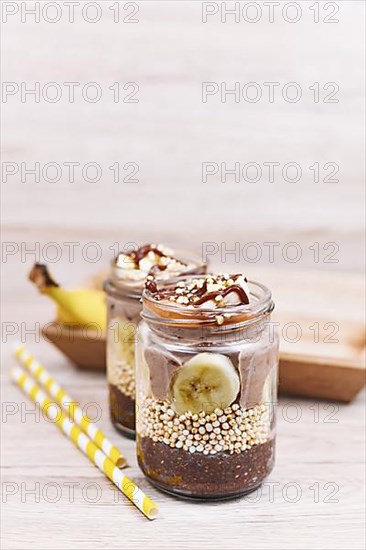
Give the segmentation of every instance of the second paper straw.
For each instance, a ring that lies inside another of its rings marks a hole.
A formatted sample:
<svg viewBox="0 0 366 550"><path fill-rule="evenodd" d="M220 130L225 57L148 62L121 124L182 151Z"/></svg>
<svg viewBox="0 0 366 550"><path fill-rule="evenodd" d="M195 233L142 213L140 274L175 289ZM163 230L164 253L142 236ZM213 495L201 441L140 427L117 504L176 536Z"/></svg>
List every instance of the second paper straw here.
<svg viewBox="0 0 366 550"><path fill-rule="evenodd" d="M25 347L21 345L16 345L15 354L19 360L34 377L48 392L55 400L95 443L112 461L115 465L121 468L125 467L127 463L121 451L110 442L106 436L96 425L87 418L80 407L52 377L44 367L31 355L27 351Z"/></svg>

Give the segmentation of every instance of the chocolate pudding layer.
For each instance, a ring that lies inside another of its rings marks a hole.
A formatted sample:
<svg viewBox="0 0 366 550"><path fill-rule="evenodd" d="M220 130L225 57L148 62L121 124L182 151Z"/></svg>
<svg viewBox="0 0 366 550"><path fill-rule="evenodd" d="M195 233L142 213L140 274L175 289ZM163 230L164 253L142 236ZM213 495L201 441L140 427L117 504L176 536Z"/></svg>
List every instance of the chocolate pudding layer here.
<svg viewBox="0 0 366 550"><path fill-rule="evenodd" d="M109 384L109 390L110 412L112 422L119 431L130 438L135 438L135 400L121 392L118 388L111 384Z"/></svg>
<svg viewBox="0 0 366 550"><path fill-rule="evenodd" d="M192 453L176 448L172 448L161 442L154 442L150 437L138 438L137 449L139 465L144 473L152 483L162 490L180 495L188 498L201 499L222 499L233 498L247 493L257 488L269 474L273 468L274 462L274 440L271 439L264 443L256 445L238 454L230 454L226 452L206 456L201 453Z"/></svg>

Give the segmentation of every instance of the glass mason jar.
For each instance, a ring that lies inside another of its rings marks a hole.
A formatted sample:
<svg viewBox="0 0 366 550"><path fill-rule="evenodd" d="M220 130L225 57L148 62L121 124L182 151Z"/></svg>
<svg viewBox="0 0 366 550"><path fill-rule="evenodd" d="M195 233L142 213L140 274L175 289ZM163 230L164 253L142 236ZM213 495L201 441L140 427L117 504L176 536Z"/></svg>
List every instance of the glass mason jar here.
<svg viewBox="0 0 366 550"><path fill-rule="evenodd" d="M215 311L195 308L182 310L179 306L155 299L147 289L143 296L143 321L139 327L136 349L136 422L138 463L148 480L159 489L178 496L197 499L224 499L246 494L257 488L272 470L274 463L275 435L275 405L277 398L278 336L270 322L270 315L274 307L270 291L260 283L248 282L252 302L248 305L231 306ZM211 389L217 397L214 402L207 398ZM217 314L225 315L224 322L217 323ZM198 399L201 391L202 402ZM162 287L168 288L169 282Z"/></svg>
<svg viewBox="0 0 366 550"><path fill-rule="evenodd" d="M109 388L109 400L111 421L118 430L124 435L131 438L135 438L135 349L136 331L142 309L141 298L144 284L144 280L136 281L123 279L123 271L112 261L110 278L105 282L105 288L107 299L107 376ZM183 251L179 257L180 251L175 254L192 267L185 272L193 274L202 274L206 272L207 266L192 254L188 257Z"/></svg>

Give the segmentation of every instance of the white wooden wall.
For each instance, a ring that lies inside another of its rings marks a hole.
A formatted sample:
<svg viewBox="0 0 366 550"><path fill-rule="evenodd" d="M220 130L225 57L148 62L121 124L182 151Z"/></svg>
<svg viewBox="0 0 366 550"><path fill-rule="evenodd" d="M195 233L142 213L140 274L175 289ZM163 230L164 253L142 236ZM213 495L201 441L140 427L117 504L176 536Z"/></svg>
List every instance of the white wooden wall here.
<svg viewBox="0 0 366 550"><path fill-rule="evenodd" d="M23 24L20 13L10 16L3 26L3 80L31 86L35 83L57 82L62 88L62 98L58 103L20 101L20 92L3 103L3 161L28 164L55 162L98 162L104 173L99 183L84 182L78 167L74 183L69 183L64 165L60 181L35 183L30 175L23 184L18 173L3 184L3 227L21 240L45 237L52 239L52 229L60 229L80 240L87 232L96 240L106 238L109 245L115 242L161 240L175 244L194 246L199 250L203 241L226 242L229 249L237 242L297 241L306 248L317 240L322 244L333 241L340 245L339 263L331 269L362 268L363 202L364 193L363 84L364 2L351 0L337 2L339 23L327 24L322 21L334 11L320 3L320 23L314 23L313 3L301 0L302 17L298 23L287 23L281 14L284 1L269 24L268 8L258 1L263 16L257 23L235 22L231 16L224 25L217 14L202 24L202 2L139 1L138 24L113 23L112 2L102 2L102 17L96 24L85 23L76 7L74 24L68 23L65 5L59 23L33 22L30 15ZM222 184L217 176L201 182L202 162L257 163L263 167L263 179L256 183L228 181ZM202 103L202 82L256 83L262 86L263 99L256 103L234 102L232 96L223 104L217 95ZM298 183L284 182L281 176L269 184L264 162L298 163L304 170ZM115 162L137 162L139 183L114 183L110 166ZM113 103L110 84L137 82L139 103ZM331 162L339 164L338 183L314 183L310 165ZM314 103L311 84L333 82L339 84L338 103ZM104 96L96 104L81 100L80 87L92 80L100 85ZM296 81L304 92L299 103L289 103L280 97L283 84ZM74 105L69 103L63 82L80 82ZM274 103L268 103L264 82L279 82ZM298 267L328 268L303 257ZM132 9L120 12L124 18Z"/></svg>

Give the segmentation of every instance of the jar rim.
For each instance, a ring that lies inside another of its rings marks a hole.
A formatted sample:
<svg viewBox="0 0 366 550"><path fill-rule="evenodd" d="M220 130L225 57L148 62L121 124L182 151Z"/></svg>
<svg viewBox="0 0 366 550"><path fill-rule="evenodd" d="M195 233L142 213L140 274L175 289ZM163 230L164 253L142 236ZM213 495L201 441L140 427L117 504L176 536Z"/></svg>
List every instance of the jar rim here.
<svg viewBox="0 0 366 550"><path fill-rule="evenodd" d="M110 261L110 276L105 282L105 288L106 292L110 291L123 294L124 297L134 299L141 299L143 292L147 274L140 279L127 279L120 276L123 270L116 265L116 257ZM207 271L207 263L202 260L198 254L190 251L179 249L175 249L174 254L178 259L188 264L193 264L191 268L183 271L181 277L191 277L197 274L202 274L201 275ZM171 281L178 277L167 278L156 276L156 278L159 282L164 281Z"/></svg>
<svg viewBox="0 0 366 550"><path fill-rule="evenodd" d="M153 297L150 291L145 289L142 294L143 309L141 314L142 318L148 322L186 326L192 326L192 324L203 325L213 325L218 326L217 317L223 317L223 322L218 324L223 328L229 325L248 324L256 321L261 317L269 315L274 310L274 304L271 291L264 285L255 281L249 280L248 283L250 290L250 295L256 299L247 304L233 305L215 308L215 309L202 307L198 308L186 308L174 303L167 303L167 301L160 301ZM193 276L183 276L170 279L166 281L160 281L160 287L166 288L182 281L202 278L202 274Z"/></svg>

